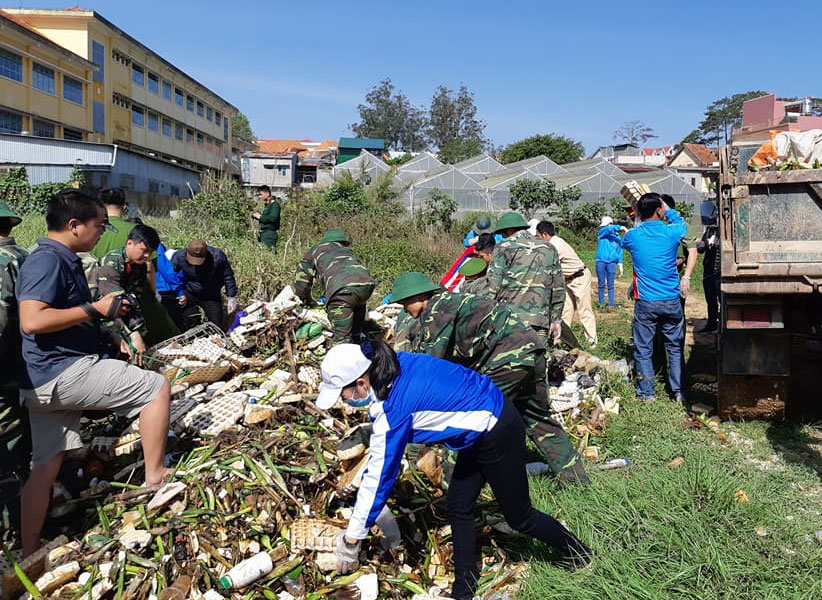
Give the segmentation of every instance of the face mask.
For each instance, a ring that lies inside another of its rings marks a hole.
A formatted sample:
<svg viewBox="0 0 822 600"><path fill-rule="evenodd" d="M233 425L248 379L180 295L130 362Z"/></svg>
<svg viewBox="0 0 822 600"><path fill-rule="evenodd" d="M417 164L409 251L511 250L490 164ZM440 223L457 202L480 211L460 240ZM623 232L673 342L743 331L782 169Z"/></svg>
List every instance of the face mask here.
<svg viewBox="0 0 822 600"><path fill-rule="evenodd" d="M359 408L367 406L373 401L377 400L372 386L370 386L369 391L366 397L360 398L352 398L346 401L348 405L355 408Z"/></svg>

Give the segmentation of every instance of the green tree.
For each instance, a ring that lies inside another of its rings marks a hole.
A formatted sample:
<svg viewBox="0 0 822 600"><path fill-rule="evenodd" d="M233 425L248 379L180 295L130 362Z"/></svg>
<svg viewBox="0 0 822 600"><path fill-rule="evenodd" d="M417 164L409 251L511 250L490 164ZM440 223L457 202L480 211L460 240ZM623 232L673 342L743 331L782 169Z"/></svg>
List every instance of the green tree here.
<svg viewBox="0 0 822 600"><path fill-rule="evenodd" d="M658 137L654 132L652 128L645 125L640 121L634 120L622 124L613 134L613 139L636 145L644 144L647 140Z"/></svg>
<svg viewBox="0 0 822 600"><path fill-rule="evenodd" d="M559 165L577 161L584 155L584 148L582 143L561 135L552 133L543 135L535 135L513 143L503 149L499 154L499 158L502 163L509 163L544 155Z"/></svg>
<svg viewBox="0 0 822 600"><path fill-rule="evenodd" d="M417 214L417 221L419 230L424 230L438 227L446 232L450 232L453 226L453 217L457 209L457 204L455 200L447 194L441 190L435 188L430 190L424 206Z"/></svg>
<svg viewBox="0 0 822 600"><path fill-rule="evenodd" d="M240 138L248 141L252 141L256 139L256 137L251 127L250 122L246 115L243 113L238 111L232 120L231 124L232 126L232 136Z"/></svg>
<svg viewBox="0 0 822 600"><path fill-rule="evenodd" d="M731 136L732 128L741 126L743 102L768 94L764 91L750 91L748 92L735 94L729 97L724 97L713 102L705 110L704 117L697 129L693 131L684 139L682 143L697 143L709 145L727 144Z"/></svg>
<svg viewBox="0 0 822 600"><path fill-rule="evenodd" d="M406 96L399 91L395 91L395 87L390 78L385 78L365 95L365 103L358 106L360 122L349 126L352 132L359 137L384 139L386 149L416 151L424 149L427 144L426 134L427 120L424 110L413 106Z"/></svg>
<svg viewBox="0 0 822 600"><path fill-rule="evenodd" d="M462 84L456 93L444 85L439 85L433 97L429 111L429 138L438 151L440 160L447 163L453 163L481 152L487 143L484 136L485 122L477 118L477 109L473 94Z"/></svg>
<svg viewBox="0 0 822 600"><path fill-rule="evenodd" d="M560 206L564 203L571 204L581 196L578 188L568 188L561 190L557 189L556 185L553 181L547 180L520 179L509 186L509 207L515 211L522 212L526 219L531 219L538 211L545 210L552 206Z"/></svg>

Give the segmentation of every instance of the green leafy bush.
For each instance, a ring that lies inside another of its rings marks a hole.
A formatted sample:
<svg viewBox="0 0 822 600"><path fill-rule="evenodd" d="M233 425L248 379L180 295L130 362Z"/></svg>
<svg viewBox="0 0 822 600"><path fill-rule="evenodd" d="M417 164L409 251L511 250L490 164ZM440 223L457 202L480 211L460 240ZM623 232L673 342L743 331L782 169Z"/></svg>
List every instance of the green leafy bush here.
<svg viewBox="0 0 822 600"><path fill-rule="evenodd" d="M439 228L445 232L451 232L453 225L453 218L457 208L457 203L453 198L441 190L435 188L430 190L428 196L422 209L417 212L417 225L420 231L430 230Z"/></svg>
<svg viewBox="0 0 822 600"><path fill-rule="evenodd" d="M56 193L68 187L81 187L84 182L84 175L82 170L75 166L67 182L46 183L31 185L28 180L27 173L24 167L9 170L6 174L0 176L0 196L10 207L21 215L36 214L45 214L48 202Z"/></svg>
<svg viewBox="0 0 822 600"><path fill-rule="evenodd" d="M254 206L252 199L248 196L239 182L227 177L219 177L207 171L202 178L200 192L191 198L180 200L180 206L181 216L186 220L192 222L196 227L209 229L216 227L221 233L226 235L247 236L250 229L250 221Z"/></svg>
<svg viewBox="0 0 822 600"><path fill-rule="evenodd" d="M334 212L347 215L355 215L363 212L369 208L369 203L363 183L354 179L350 173L344 172L332 185L322 192L321 197L328 209Z"/></svg>

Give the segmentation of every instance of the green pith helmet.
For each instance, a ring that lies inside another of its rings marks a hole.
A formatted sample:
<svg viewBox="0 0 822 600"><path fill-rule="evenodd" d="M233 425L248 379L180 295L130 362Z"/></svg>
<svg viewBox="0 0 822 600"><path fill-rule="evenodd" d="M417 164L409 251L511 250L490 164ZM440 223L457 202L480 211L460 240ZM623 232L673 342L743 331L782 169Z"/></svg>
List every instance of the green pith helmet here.
<svg viewBox="0 0 822 600"><path fill-rule="evenodd" d="M478 235L482 233L491 232L493 227L493 221L491 217L487 215L482 215L478 217L473 227L474 231Z"/></svg>
<svg viewBox="0 0 822 600"><path fill-rule="evenodd" d="M436 285L421 272L406 272L397 277L392 286L391 297L391 302L400 302L403 300L422 293L439 290L440 286Z"/></svg>
<svg viewBox="0 0 822 600"><path fill-rule="evenodd" d="M465 277L469 277L480 274L486 269L488 265L484 259L476 257L468 260L462 265L458 271L459 274Z"/></svg>
<svg viewBox="0 0 822 600"><path fill-rule="evenodd" d="M7 203L1 200L0 201L0 218L9 218L12 226L13 227L17 225L22 222L22 218L11 210Z"/></svg>
<svg viewBox="0 0 822 600"><path fill-rule="evenodd" d="M529 226L522 215L516 212L508 212L501 216L493 233L498 233L506 229L527 229Z"/></svg>
<svg viewBox="0 0 822 600"><path fill-rule="evenodd" d="M326 231L320 243L335 242L350 243L350 241L342 230L337 228L333 228Z"/></svg>

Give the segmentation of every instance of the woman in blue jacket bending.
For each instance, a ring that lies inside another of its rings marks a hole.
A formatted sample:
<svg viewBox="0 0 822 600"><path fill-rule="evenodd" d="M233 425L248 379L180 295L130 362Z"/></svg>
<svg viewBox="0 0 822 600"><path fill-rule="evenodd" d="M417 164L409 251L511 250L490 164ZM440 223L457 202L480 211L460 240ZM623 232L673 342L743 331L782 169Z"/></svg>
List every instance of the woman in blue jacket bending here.
<svg viewBox="0 0 822 600"><path fill-rule="evenodd" d="M619 235L621 231L626 231L625 227L613 224L613 219L608 216L603 216L598 231L598 242L595 260L598 289L598 302L601 307L604 303L604 292L607 283L608 293L608 308L614 308L614 284L615 274L618 267L621 276L623 272L623 258L622 239Z"/></svg>
<svg viewBox="0 0 822 600"><path fill-rule="evenodd" d="M488 378L456 364L421 354L397 353L381 340L361 344L340 344L330 350L322 362L322 380L317 406L328 409L339 397L352 406L367 407L373 424L368 461L348 527L339 537L337 549L337 568L342 574L353 570L357 564L361 541L382 511L398 474L405 447L408 443L443 444L459 453L447 494L447 505L454 546L455 580L452 590L452 598L472 598L479 575L475 558L475 526L473 512L476 500L485 482L489 483L510 527L553 546L569 561L583 565L590 557L590 549L552 517L533 508L530 499L525 464L525 429L517 410Z"/></svg>

